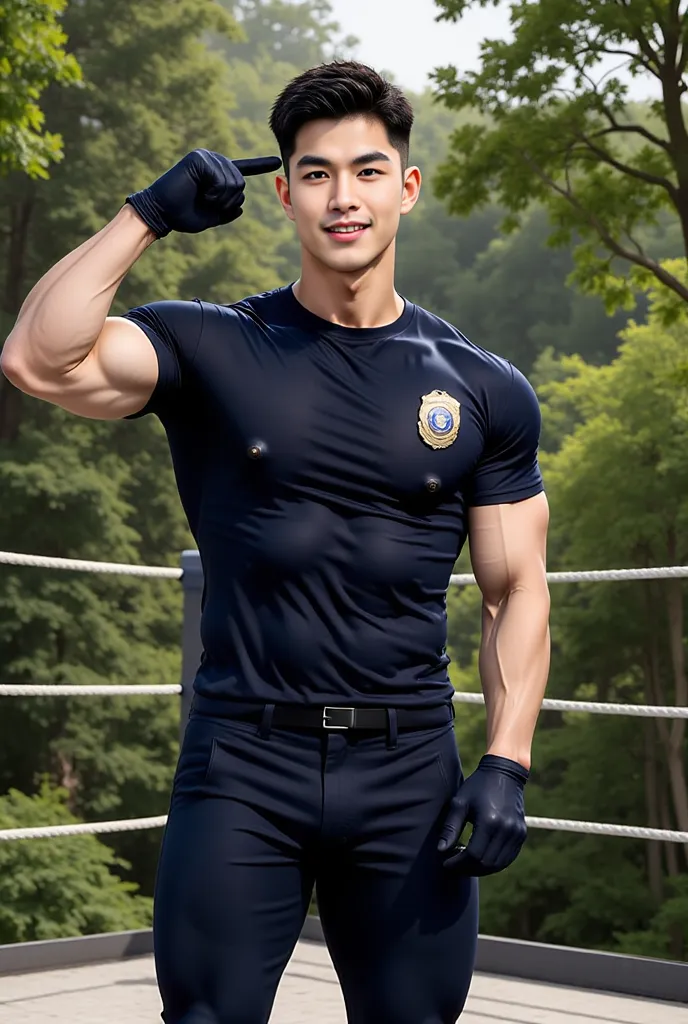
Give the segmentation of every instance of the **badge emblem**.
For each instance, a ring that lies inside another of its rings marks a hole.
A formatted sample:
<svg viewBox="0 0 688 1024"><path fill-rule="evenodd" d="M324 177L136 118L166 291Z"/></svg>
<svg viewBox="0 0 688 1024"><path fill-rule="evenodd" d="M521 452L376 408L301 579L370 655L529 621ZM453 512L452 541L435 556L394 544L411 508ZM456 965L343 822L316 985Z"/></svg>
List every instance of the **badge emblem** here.
<svg viewBox="0 0 688 1024"><path fill-rule="evenodd" d="M455 441L458 435L460 423L460 403L446 392L435 390L429 394L422 396L418 424L419 433L423 441L435 450L448 447Z"/></svg>

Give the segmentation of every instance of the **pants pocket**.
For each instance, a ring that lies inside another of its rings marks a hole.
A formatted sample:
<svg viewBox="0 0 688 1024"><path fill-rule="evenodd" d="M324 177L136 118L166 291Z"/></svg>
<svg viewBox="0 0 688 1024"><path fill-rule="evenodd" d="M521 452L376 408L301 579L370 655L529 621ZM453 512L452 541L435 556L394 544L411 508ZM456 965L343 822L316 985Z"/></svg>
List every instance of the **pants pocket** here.
<svg viewBox="0 0 688 1024"><path fill-rule="evenodd" d="M453 728L442 738L441 747L436 756L436 765L444 786L446 799L451 799L456 793L463 779L462 768Z"/></svg>
<svg viewBox="0 0 688 1024"><path fill-rule="evenodd" d="M173 795L189 792L204 784L208 777L214 757L216 743L212 724L193 717L189 721L184 736L174 778L173 789Z"/></svg>
<svg viewBox="0 0 688 1024"><path fill-rule="evenodd" d="M203 781L207 783L210 778L213 770L218 745L217 741L217 737L213 737L212 739L209 757L208 757Z"/></svg>

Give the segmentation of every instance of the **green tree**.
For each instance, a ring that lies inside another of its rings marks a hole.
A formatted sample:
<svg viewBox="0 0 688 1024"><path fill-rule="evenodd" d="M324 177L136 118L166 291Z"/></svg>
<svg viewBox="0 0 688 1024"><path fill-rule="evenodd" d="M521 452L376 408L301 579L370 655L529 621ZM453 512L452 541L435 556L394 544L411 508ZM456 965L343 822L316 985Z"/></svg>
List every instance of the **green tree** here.
<svg viewBox="0 0 688 1024"><path fill-rule="evenodd" d="M485 116L482 123L463 126L454 133L451 152L437 179L437 191L454 213L463 215L494 200L507 211L503 229L512 231L535 200L545 205L552 222L551 245L576 243L573 281L586 290L603 296L608 309L633 308L635 291L658 281L675 297L665 312L672 317L688 298L687 284L661 261L671 253L655 253L642 232L668 218L680 227L681 256L688 255L688 132L682 110L688 59L688 17L674 0L593 0L541 0L511 5L512 41L485 40L480 70L461 72L454 67L439 68L434 74L440 98L452 109L472 108ZM622 62L631 76L644 76L660 87L660 98L648 107L628 103L628 88L608 66L613 59L617 68ZM490 0L437 0L441 20L457 20L474 6L487 6Z"/></svg>
<svg viewBox="0 0 688 1024"><path fill-rule="evenodd" d="M583 566L587 568L678 565L685 563L688 483L685 452L688 430L688 399L685 355L688 333L686 316L667 327L663 313L668 293L659 286L650 292L648 320L642 325L631 323L623 333L619 356L609 367L592 368L575 359L562 361L568 377L542 387L546 422L568 423L570 430L557 447L544 459L562 568ZM574 688L573 665L578 678L577 693L599 699L685 706L688 702L688 684L685 661L685 583L679 579L572 587L559 600L557 619L560 671L555 685ZM637 752L636 767L626 778L642 799L641 819L653 827L688 829L688 788L686 782L686 722L657 719L625 726ZM648 843L646 850L646 887L658 909L648 946L678 958L686 956L685 931L676 908L683 905L688 851L673 844ZM666 272L685 281L684 261L667 261Z"/></svg>
<svg viewBox="0 0 688 1024"><path fill-rule="evenodd" d="M225 51L230 63L237 59L257 65L259 58L268 58L272 66L271 70L261 63L259 71L267 71L266 87L280 77L279 65L300 71L330 59L347 55L358 41L352 36L342 37L339 24L334 20L331 0L297 0L290 2L283 0L220 0L221 4L231 13L243 31L244 39L227 44ZM256 120L260 120L266 111L258 110Z"/></svg>
<svg viewBox="0 0 688 1024"><path fill-rule="evenodd" d="M47 178L49 165L63 157L62 141L59 135L45 131L43 114L39 105L42 94L51 83L72 84L81 80L80 69L73 55L65 52L66 36L60 24L60 17L66 5L66 0L3 0L0 15L3 23L0 35L0 176L19 169L32 177Z"/></svg>
<svg viewBox="0 0 688 1024"><path fill-rule="evenodd" d="M138 895L135 884L120 880L115 872L128 866L115 858L111 850L94 835L25 841L11 841L0 844L0 943L13 943L150 927L152 916L152 900ZM6 829L42 826L46 823L63 825L77 823L65 806L66 794L44 782L36 795L29 797L15 790L0 798L0 828Z"/></svg>

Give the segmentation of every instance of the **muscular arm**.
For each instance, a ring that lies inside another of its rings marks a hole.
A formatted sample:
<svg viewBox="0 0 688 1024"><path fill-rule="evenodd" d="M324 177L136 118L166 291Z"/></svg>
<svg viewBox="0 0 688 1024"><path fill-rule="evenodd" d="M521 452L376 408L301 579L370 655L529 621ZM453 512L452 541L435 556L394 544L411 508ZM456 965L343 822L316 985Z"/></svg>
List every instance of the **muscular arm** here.
<svg viewBox="0 0 688 1024"><path fill-rule="evenodd" d="M120 282L153 240L175 231L194 234L236 220L243 211L245 175L264 174L280 168L280 157L257 157L234 161L203 149L192 151L146 189L127 197L127 203L106 227L54 266L36 285L24 303L0 358L0 364L5 376L21 390L87 418L116 419L144 410L162 377L157 354L145 331L128 319L107 317Z"/></svg>
<svg viewBox="0 0 688 1024"><path fill-rule="evenodd" d="M469 520L469 542L473 569L483 597L481 643L479 665L487 715L487 753L508 758L530 768L532 741L549 671L550 649L549 620L550 601L546 575L546 543L549 515L545 494L541 494L517 503L489 505L471 508Z"/></svg>
<svg viewBox="0 0 688 1024"><path fill-rule="evenodd" d="M3 348L0 364L4 375L22 391L85 417L115 419L137 411L143 406L155 387L158 371L156 355L144 332L133 322L107 316L121 280L156 237L129 205L125 206L107 226L64 258L42 277L25 300L14 327Z"/></svg>

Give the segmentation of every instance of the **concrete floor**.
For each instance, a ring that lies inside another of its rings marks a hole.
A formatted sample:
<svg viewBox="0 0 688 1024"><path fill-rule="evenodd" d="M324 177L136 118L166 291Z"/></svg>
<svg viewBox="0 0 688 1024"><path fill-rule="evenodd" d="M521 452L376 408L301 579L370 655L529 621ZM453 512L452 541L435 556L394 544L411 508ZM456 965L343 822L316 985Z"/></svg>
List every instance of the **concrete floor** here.
<svg viewBox="0 0 688 1024"><path fill-rule="evenodd" d="M160 1005L151 957L92 966L4 977L0 977L0 1023L5 1024L160 1024ZM481 975L476 975L461 1023L470 1024L644 1024L688 1024L688 1007ZM323 944L300 942L280 986L270 1024L347 1024L340 990L326 949Z"/></svg>

